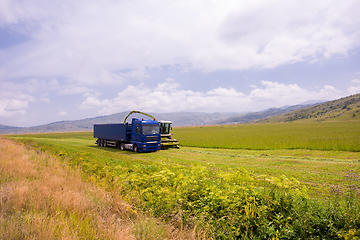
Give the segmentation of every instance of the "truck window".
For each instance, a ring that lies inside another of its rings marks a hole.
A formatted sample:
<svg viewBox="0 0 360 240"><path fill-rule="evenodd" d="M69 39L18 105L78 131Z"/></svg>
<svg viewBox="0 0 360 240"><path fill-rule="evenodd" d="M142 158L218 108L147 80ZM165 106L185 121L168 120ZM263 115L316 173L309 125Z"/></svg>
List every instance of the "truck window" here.
<svg viewBox="0 0 360 240"><path fill-rule="evenodd" d="M135 132L140 135L141 135L141 128L139 123L138 125L137 123Z"/></svg>
<svg viewBox="0 0 360 240"><path fill-rule="evenodd" d="M144 135L148 135L159 134L160 130L159 125L143 125L143 133Z"/></svg>
<svg viewBox="0 0 360 240"><path fill-rule="evenodd" d="M161 133L164 134L169 134L170 132L170 124L168 123L162 123L160 124L161 128Z"/></svg>

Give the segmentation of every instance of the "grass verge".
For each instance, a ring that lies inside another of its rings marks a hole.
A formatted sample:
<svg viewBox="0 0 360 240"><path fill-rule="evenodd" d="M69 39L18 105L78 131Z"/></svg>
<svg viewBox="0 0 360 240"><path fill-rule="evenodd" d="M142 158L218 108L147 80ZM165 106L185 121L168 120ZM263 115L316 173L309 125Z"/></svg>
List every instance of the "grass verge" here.
<svg viewBox="0 0 360 240"><path fill-rule="evenodd" d="M71 168L67 163L41 151L26 147L8 139L0 138L0 239L139 239L201 239L201 236L196 236L195 232L176 229L171 224L165 224L155 218L146 216L136 211L134 207L121 199L119 191L115 189L111 190L97 186L84 180L81 169Z"/></svg>

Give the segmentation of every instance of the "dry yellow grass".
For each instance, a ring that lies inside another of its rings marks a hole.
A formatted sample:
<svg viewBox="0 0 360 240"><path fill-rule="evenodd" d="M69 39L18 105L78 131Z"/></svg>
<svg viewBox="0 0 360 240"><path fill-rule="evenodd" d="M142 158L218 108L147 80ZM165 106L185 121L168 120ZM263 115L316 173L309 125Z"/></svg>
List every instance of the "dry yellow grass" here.
<svg viewBox="0 0 360 240"><path fill-rule="evenodd" d="M168 224L163 224L155 219L138 214L133 211L132 206L119 198L116 190L109 192L83 180L80 172L72 169L57 159L41 152L36 152L8 139L0 138L0 239L204 239L204 236L199 236L199 232L179 230Z"/></svg>

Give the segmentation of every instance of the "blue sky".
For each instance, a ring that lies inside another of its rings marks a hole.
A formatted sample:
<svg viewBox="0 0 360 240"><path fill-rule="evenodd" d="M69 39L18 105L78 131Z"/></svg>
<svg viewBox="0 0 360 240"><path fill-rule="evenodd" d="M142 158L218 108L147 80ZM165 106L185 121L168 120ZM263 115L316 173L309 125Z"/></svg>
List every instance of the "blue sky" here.
<svg viewBox="0 0 360 240"><path fill-rule="evenodd" d="M360 92L360 0L296 1L225 1L166 1L162 0L118 1L113 0L91 1L0 0L0 124L15 126L31 126L64 120L73 120L133 110L149 112L242 112L263 110L272 107L297 104L310 100L332 100Z"/></svg>

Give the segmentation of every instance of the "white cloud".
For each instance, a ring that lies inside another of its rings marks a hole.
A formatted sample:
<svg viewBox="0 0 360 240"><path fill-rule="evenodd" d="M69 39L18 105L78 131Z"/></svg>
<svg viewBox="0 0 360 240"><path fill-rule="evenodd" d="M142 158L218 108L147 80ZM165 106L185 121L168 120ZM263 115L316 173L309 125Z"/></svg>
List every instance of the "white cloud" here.
<svg viewBox="0 0 360 240"><path fill-rule="evenodd" d="M232 88L217 88L205 93L180 89L180 85L173 79L168 79L163 83L161 83L153 89L142 84L135 86L130 85L113 99L105 99L101 100L96 96L88 96L85 101L81 104L82 108L98 108L101 114L111 114L117 112L135 109L140 109L144 111L161 112L187 111L226 112L257 111L272 107L281 107L285 105L294 105L309 100L321 99L322 100L331 100L342 96L341 92L337 90L332 86L325 86L318 92L313 92L302 88L295 84L286 84L268 81L261 81L263 88L254 89L247 95ZM164 87L168 85L171 87Z"/></svg>
<svg viewBox="0 0 360 240"><path fill-rule="evenodd" d="M88 69L74 70L74 73L70 73L69 77L74 80L82 84L101 85L118 85L123 83L129 80L136 79L142 79L150 77L147 73L145 68L136 68L129 71L123 72L115 72L104 70L100 70L98 71L96 66L92 66L92 67Z"/></svg>
<svg viewBox="0 0 360 240"><path fill-rule="evenodd" d="M5 50L2 58L4 73L7 77L32 76L66 76L82 83L101 83L108 84L121 83L128 78L147 78L144 68L175 64L188 64L196 68L211 71L221 69L246 69L254 67L271 68L284 64L305 61L313 62L324 57L330 57L336 54L346 55L349 50L359 46L360 26L360 16L357 11L360 7L360 2L356 0L302 1L225 1L212 2L206 1L110 1L62 1L58 2L38 0L28 1L3 1L0 21L1 25L30 33L32 41ZM118 72L126 69L138 69L125 74Z"/></svg>
<svg viewBox="0 0 360 240"><path fill-rule="evenodd" d="M55 86L59 84L59 83L57 79L52 79L49 81L49 85L51 86Z"/></svg>
<svg viewBox="0 0 360 240"><path fill-rule="evenodd" d="M180 85L180 84L175 82L175 79L171 78L167 78L165 82L163 83L159 83L157 87L153 90L158 91L174 91L181 86Z"/></svg>
<svg viewBox="0 0 360 240"><path fill-rule="evenodd" d="M356 84L360 84L360 80L358 79L354 79L350 81L352 82L350 83Z"/></svg>
<svg viewBox="0 0 360 240"><path fill-rule="evenodd" d="M46 85L46 81L39 81L36 79L27 79L24 84L17 83L11 82L1 82L0 97L0 117L4 117L7 118L26 114L27 110L29 107L29 103L37 101L36 97L32 96L32 94L40 89L43 89ZM39 100L40 101L49 101L47 94L43 94Z"/></svg>
<svg viewBox="0 0 360 240"><path fill-rule="evenodd" d="M1 84L0 97L0 116L3 117L8 117L13 116L17 114L25 114L29 104L29 102L33 102L36 101L36 98L28 94L24 93L24 86L21 85L8 82L2 82ZM31 86L27 84L26 84L26 86Z"/></svg>
<svg viewBox="0 0 360 240"><path fill-rule="evenodd" d="M63 111L60 112L56 115L61 116L66 116L67 114L67 112Z"/></svg>
<svg viewBox="0 0 360 240"><path fill-rule="evenodd" d="M38 100L41 102L50 103L51 102L49 98L48 99L49 93L45 93L43 94L42 94L40 98Z"/></svg>
<svg viewBox="0 0 360 240"><path fill-rule="evenodd" d="M281 107L285 105L293 105L310 100L330 100L335 99L341 97L343 93L332 86L326 85L318 92L314 92L300 87L296 84L288 84L288 85L281 83L266 81L261 81L262 85L266 87L262 89L258 88L253 90L250 94L251 103L254 107L267 106L266 108L275 107Z"/></svg>
<svg viewBox="0 0 360 240"><path fill-rule="evenodd" d="M288 97L292 99L297 99L306 92L308 92L304 89L302 89L296 84L291 84L287 85L283 84L280 84L276 82L266 81L264 81L264 80L260 83L266 87L265 89L261 89L259 88L252 90L250 95L251 99L252 99L259 102L268 101L274 101L274 99L280 100L283 101Z"/></svg>
<svg viewBox="0 0 360 240"><path fill-rule="evenodd" d="M28 101L21 100L15 99L8 100L0 99L0 117L10 117L18 115L24 115L26 112L27 107L28 109Z"/></svg>
<svg viewBox="0 0 360 240"><path fill-rule="evenodd" d="M19 81L15 81L11 82L9 81L5 81L1 82L0 99L12 100L13 99L24 100L30 102L34 102L38 100L44 101L48 96L48 94L43 92L49 90L56 89L57 87L53 80L48 81L44 80L40 80L33 78L27 79L22 83ZM37 100L36 94L41 93L41 96Z"/></svg>
<svg viewBox="0 0 360 240"><path fill-rule="evenodd" d="M80 93L91 92L95 90L92 90L86 87L73 87L71 88L65 88L61 90L58 92L59 94L68 95L78 94Z"/></svg>
<svg viewBox="0 0 360 240"><path fill-rule="evenodd" d="M57 84L57 80L53 79L49 80L40 80L35 78L31 78L29 79L25 79L21 81L17 80L11 81L2 81L1 84L1 90L8 93L13 94L17 94L12 96L20 95L19 94L19 92L23 93L26 92L32 94L39 92L58 88Z"/></svg>
<svg viewBox="0 0 360 240"><path fill-rule="evenodd" d="M351 83L356 85L358 86L352 86L348 87L348 94L355 94L360 93L360 80L358 79L355 79L351 80Z"/></svg>
<svg viewBox="0 0 360 240"><path fill-rule="evenodd" d="M8 103L4 109L6 111L17 111L28 108L28 101L14 99L9 101L8 102Z"/></svg>
<svg viewBox="0 0 360 240"><path fill-rule="evenodd" d="M358 86L352 86L348 88L348 93L351 94L356 94L360 93L360 85Z"/></svg>
<svg viewBox="0 0 360 240"><path fill-rule="evenodd" d="M86 100L81 103L80 108L81 109L91 109L95 107L103 107L111 103L110 102L109 100L104 100L102 101L97 98L100 96L100 93L96 92L94 93L84 93L83 96L86 97Z"/></svg>
<svg viewBox="0 0 360 240"><path fill-rule="evenodd" d="M20 114L23 115L25 114L28 107L30 101L34 101L34 100L31 96L23 95L15 96L10 96L11 94L0 91L0 117L10 117L15 116Z"/></svg>
<svg viewBox="0 0 360 240"><path fill-rule="evenodd" d="M66 105L66 112L73 112L82 97L81 109L93 109L80 111L76 117L84 117L79 113L92 112L111 113L122 110L137 109L162 112L177 111L249 111L294 104L311 99L329 100L344 96L338 89L352 93L358 92L358 79L347 82L348 86L341 86L333 76L329 78L328 63L321 72L317 84L324 87L310 91L309 77L297 76L293 79L304 79L302 83L285 84L281 79L284 68L275 69L268 78L273 81L258 82L258 77L263 76L259 69L276 67L287 63L291 74L299 73L300 64L289 65L300 62L312 63L325 61L330 58L346 59L347 54L358 50L360 42L360 16L358 12L360 5L359 0L299 1L261 0L257 1L207 1L203 0L183 1L146 0L134 1L88 1L2 0L0 4L0 30L22 38L19 44L11 41L11 47L0 44L0 116L16 116L8 119L15 119L22 114L31 113L35 116L37 102L48 103ZM187 83L194 82L187 90L183 90L175 78ZM115 89L122 87L117 96L108 97ZM241 86L251 86L250 92L242 92ZM340 71L347 61L335 67ZM164 82L156 83L165 77L170 77ZM250 71L222 71L222 70L246 70ZM24 123L29 114L22 117ZM325 82L335 86L324 86ZM46 121L44 117L37 117Z"/></svg>

